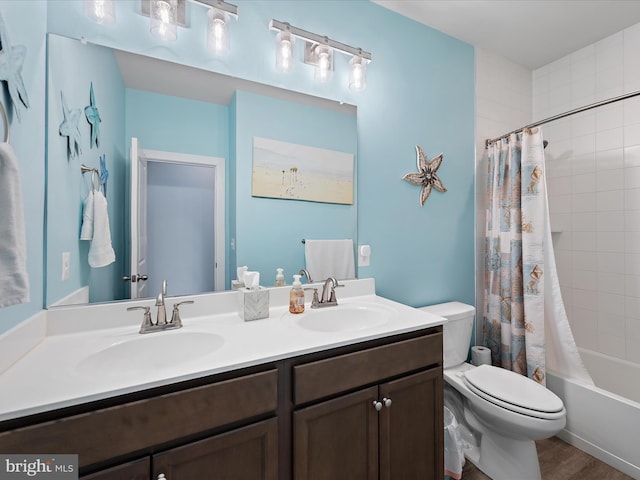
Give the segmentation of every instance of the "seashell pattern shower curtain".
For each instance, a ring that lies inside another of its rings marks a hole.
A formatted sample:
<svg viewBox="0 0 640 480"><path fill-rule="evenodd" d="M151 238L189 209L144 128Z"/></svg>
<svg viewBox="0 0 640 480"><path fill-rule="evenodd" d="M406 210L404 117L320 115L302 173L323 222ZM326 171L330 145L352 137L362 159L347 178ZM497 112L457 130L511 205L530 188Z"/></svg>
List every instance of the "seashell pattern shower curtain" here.
<svg viewBox="0 0 640 480"><path fill-rule="evenodd" d="M535 127L499 140L489 146L489 153L485 247L485 308L483 324L485 346L491 348L493 364L517 372L545 385L547 360L553 369L566 376L588 383L593 383L579 356L562 302L553 253L547 203L543 138L541 129Z"/></svg>

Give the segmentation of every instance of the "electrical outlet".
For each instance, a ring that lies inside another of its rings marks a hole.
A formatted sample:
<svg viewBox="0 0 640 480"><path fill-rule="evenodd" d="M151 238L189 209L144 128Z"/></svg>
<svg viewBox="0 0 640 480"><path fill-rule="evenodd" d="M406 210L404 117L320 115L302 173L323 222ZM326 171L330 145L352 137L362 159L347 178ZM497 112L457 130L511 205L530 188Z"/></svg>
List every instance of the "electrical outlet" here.
<svg viewBox="0 0 640 480"><path fill-rule="evenodd" d="M70 276L70 252L63 252L62 255L62 272L61 277L62 281L64 281L69 280Z"/></svg>

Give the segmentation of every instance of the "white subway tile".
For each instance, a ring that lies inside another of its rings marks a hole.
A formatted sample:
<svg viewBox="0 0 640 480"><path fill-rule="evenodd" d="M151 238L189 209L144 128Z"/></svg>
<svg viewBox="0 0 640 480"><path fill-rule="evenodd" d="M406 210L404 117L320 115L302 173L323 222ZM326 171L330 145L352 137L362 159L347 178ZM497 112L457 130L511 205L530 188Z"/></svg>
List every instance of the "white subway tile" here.
<svg viewBox="0 0 640 480"><path fill-rule="evenodd" d="M573 288L576 289L586 290L597 291L597 273L593 271L587 271L573 270Z"/></svg>
<svg viewBox="0 0 640 480"><path fill-rule="evenodd" d="M622 102L624 115L623 116L624 121L624 125L629 125L635 123L640 123L640 97L633 97ZM640 60L640 55L635 54L639 57Z"/></svg>
<svg viewBox="0 0 640 480"><path fill-rule="evenodd" d="M573 303L574 307L578 307L586 310L597 311L597 298L596 291L592 290L573 289Z"/></svg>
<svg viewBox="0 0 640 480"><path fill-rule="evenodd" d="M640 254L634 254L627 253L625 256L625 274L629 275L640 276Z"/></svg>
<svg viewBox="0 0 640 480"><path fill-rule="evenodd" d="M640 319L640 297L634 296L625 296L625 314L627 318L627 327L629 324L628 320L635 319ZM640 329L637 325L636 327L640 332ZM640 324L640 322L633 322L634 324L636 323ZM628 334L632 332L627 331Z"/></svg>
<svg viewBox="0 0 640 480"><path fill-rule="evenodd" d="M599 333L603 332L607 334L622 338L624 338L626 330L626 319L624 315L614 315L607 312L598 311L598 329Z"/></svg>
<svg viewBox="0 0 640 480"><path fill-rule="evenodd" d="M610 252L625 253L625 240L624 236L619 232L597 232L597 252Z"/></svg>
<svg viewBox="0 0 640 480"><path fill-rule="evenodd" d="M596 271L598 263L598 254L594 251L571 251L573 263L572 266L574 270Z"/></svg>
<svg viewBox="0 0 640 480"><path fill-rule="evenodd" d="M600 132L603 131L623 127L623 105L620 103L615 103L609 105L603 106L596 109L596 131Z"/></svg>
<svg viewBox="0 0 640 480"><path fill-rule="evenodd" d="M622 148L600 151L596 152L596 170L599 172L604 170L619 169L623 168L624 164L624 152Z"/></svg>
<svg viewBox="0 0 640 480"><path fill-rule="evenodd" d="M625 275L625 295L631 297L640 297L640 275Z"/></svg>
<svg viewBox="0 0 640 480"><path fill-rule="evenodd" d="M552 240L555 251L566 250L572 250L572 237L573 235L571 231L565 231L552 235Z"/></svg>
<svg viewBox="0 0 640 480"><path fill-rule="evenodd" d="M625 211L632 210L640 210L640 189L624 189L624 205Z"/></svg>
<svg viewBox="0 0 640 480"><path fill-rule="evenodd" d="M625 218L624 222L626 231L640 231L640 210L632 210L624 212Z"/></svg>
<svg viewBox="0 0 640 480"><path fill-rule="evenodd" d="M571 117L571 132L574 137L578 137L595 133L596 129L595 118L595 113L592 111L588 111L580 114L576 114Z"/></svg>
<svg viewBox="0 0 640 480"><path fill-rule="evenodd" d="M574 174L581 173L595 172L597 170L596 165L596 158L595 151L587 154L575 156L571 158L571 168L570 172L573 172Z"/></svg>
<svg viewBox="0 0 640 480"><path fill-rule="evenodd" d="M593 193L581 193L577 194L571 194L571 213L582 212L595 212L597 207L597 200Z"/></svg>
<svg viewBox="0 0 640 480"><path fill-rule="evenodd" d="M596 191L596 173L586 173L584 174L574 174L571 178L571 188L570 193L574 194L587 193L592 193Z"/></svg>
<svg viewBox="0 0 640 480"><path fill-rule="evenodd" d="M626 341L624 337L619 337L608 333L598 332L598 346L597 351L603 354L622 359L626 359Z"/></svg>
<svg viewBox="0 0 640 480"><path fill-rule="evenodd" d="M623 146L623 127L606 130L598 130L596 134L596 151L606 151L616 149L621 149Z"/></svg>
<svg viewBox="0 0 640 480"><path fill-rule="evenodd" d="M554 214L550 214L550 220L552 233L560 233L571 230L571 213L556 213Z"/></svg>
<svg viewBox="0 0 640 480"><path fill-rule="evenodd" d="M624 167L640 167L640 145L636 145L634 146L629 146L624 148Z"/></svg>
<svg viewBox="0 0 640 480"><path fill-rule="evenodd" d="M597 231L602 232L623 232L625 229L625 220L624 215L622 211L605 211L603 212L597 212Z"/></svg>
<svg viewBox="0 0 640 480"><path fill-rule="evenodd" d="M624 190L613 190L611 191L604 191L596 193L596 203L598 211L611 211L622 210L624 205Z"/></svg>
<svg viewBox="0 0 640 480"><path fill-rule="evenodd" d="M551 214L564 213L571 213L571 209L572 205L571 201L572 197L571 195L549 195L549 209Z"/></svg>
<svg viewBox="0 0 640 480"><path fill-rule="evenodd" d="M571 194L571 190L572 176L564 176L562 177L554 177L548 178L548 196L557 195L566 195Z"/></svg>
<svg viewBox="0 0 640 480"><path fill-rule="evenodd" d="M621 295L624 294L625 288L625 275L623 274L604 272L598 272L597 280L598 290L599 292L603 292Z"/></svg>
<svg viewBox="0 0 640 480"><path fill-rule="evenodd" d="M597 217L596 212L591 211L589 212L573 212L571 215L571 230L574 232L592 231L597 231Z"/></svg>
<svg viewBox="0 0 640 480"><path fill-rule="evenodd" d="M640 310L639 310L635 312L634 311L634 315L628 315L626 319L626 334L637 342L640 342Z"/></svg>
<svg viewBox="0 0 640 480"><path fill-rule="evenodd" d="M625 187L624 183L625 179L624 173L624 169L619 168L617 169L603 170L598 172L596 187L596 191L621 190Z"/></svg>
<svg viewBox="0 0 640 480"><path fill-rule="evenodd" d="M590 135L585 135L573 137L571 145L573 152L573 156L575 157L595 152L596 148L595 134L588 134Z"/></svg>
<svg viewBox="0 0 640 480"><path fill-rule="evenodd" d="M625 297L621 291L619 294L598 291L597 296L598 312L614 315L619 315L624 316L625 312L625 305L624 301Z"/></svg>
<svg viewBox="0 0 640 480"><path fill-rule="evenodd" d="M636 231L628 231L624 233L625 243L625 253L640 253L640 232Z"/></svg>
<svg viewBox="0 0 640 480"><path fill-rule="evenodd" d="M625 257L624 253L598 252L597 255L597 268L598 272L619 274L624 275L625 271ZM624 283L624 278L622 280Z"/></svg>
<svg viewBox="0 0 640 480"><path fill-rule="evenodd" d="M636 145L640 145L640 123L633 124L627 125L624 128L624 146L626 147Z"/></svg>
<svg viewBox="0 0 640 480"><path fill-rule="evenodd" d="M580 308L574 306L573 310L573 314L570 318L570 322L576 343L579 347L591 350L597 350L598 333L597 328L597 312Z"/></svg>

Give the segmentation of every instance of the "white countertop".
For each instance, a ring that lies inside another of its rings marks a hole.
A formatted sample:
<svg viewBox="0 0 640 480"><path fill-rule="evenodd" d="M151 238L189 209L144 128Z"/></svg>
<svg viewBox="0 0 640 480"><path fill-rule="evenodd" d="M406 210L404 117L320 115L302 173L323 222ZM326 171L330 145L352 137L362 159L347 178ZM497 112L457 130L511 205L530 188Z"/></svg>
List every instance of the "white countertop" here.
<svg viewBox="0 0 640 480"><path fill-rule="evenodd" d="M380 325L349 331L320 332L301 328L297 323L307 315L312 315L308 301L305 313L298 315L289 314L287 306L289 287L271 288L269 318L247 322L242 321L235 310L238 292L223 292L192 297L197 303L181 307L184 328L140 335L139 330L142 311L126 312L126 307L134 304L153 305L149 300L135 303L95 305L51 310L47 322L47 334L36 346L0 375L0 421L15 418L173 383L365 341L445 324L443 318L376 296L373 279L344 282L348 288L337 290L339 305L325 310L365 304L395 312L390 320ZM140 351L140 357L131 361L131 366L114 364L103 370L83 361L94 354L119 342L140 341L152 337L169 346L174 341L193 341L193 334L214 334L222 338L222 346L185 362L168 348L163 351ZM182 299L170 297L167 301L168 317L173 303ZM0 350L3 342L12 340L10 334L0 337ZM110 322L104 321L105 315L114 319ZM167 336L167 342L160 341L160 336Z"/></svg>

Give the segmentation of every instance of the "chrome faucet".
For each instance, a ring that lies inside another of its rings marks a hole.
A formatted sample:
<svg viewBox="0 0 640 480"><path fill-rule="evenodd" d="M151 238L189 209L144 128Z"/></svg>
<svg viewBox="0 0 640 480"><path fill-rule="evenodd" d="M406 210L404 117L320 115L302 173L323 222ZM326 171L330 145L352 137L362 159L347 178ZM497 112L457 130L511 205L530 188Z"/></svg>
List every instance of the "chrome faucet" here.
<svg viewBox="0 0 640 480"><path fill-rule="evenodd" d="M155 305L157 308L157 318L156 325L163 325L167 324L166 317L166 309L164 300L167 294L167 281L163 279L161 293L158 294Z"/></svg>
<svg viewBox="0 0 640 480"><path fill-rule="evenodd" d="M150 311L150 307L138 306L127 308L127 311L138 310L144 310L143 320L139 332L141 334L149 333L171 329L175 329L183 327L180 315L179 306L183 304L194 304L192 300L180 302L173 305L173 311L171 321L167 322L166 317L165 298L167 294L167 281L163 280L161 293L157 297L155 305L157 308L157 319L155 323L153 322Z"/></svg>
<svg viewBox="0 0 640 480"><path fill-rule="evenodd" d="M311 304L311 308L321 308L331 306L336 306L338 305L335 293L335 287L342 287L334 277L329 277L324 282L322 294L318 301L318 296L317 289L314 289L314 294L313 299Z"/></svg>
<svg viewBox="0 0 640 480"><path fill-rule="evenodd" d="M300 277L306 277L306 283L308 284L313 283L313 281L310 276L309 272L305 269L301 269L298 274L302 276Z"/></svg>

